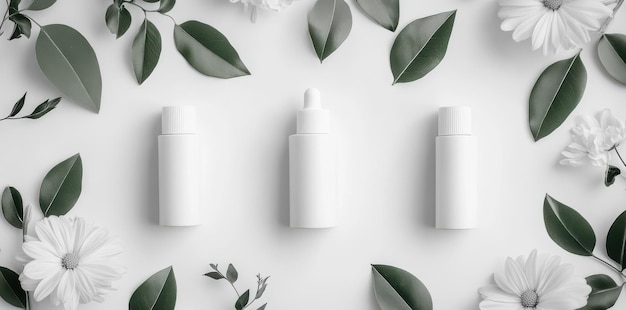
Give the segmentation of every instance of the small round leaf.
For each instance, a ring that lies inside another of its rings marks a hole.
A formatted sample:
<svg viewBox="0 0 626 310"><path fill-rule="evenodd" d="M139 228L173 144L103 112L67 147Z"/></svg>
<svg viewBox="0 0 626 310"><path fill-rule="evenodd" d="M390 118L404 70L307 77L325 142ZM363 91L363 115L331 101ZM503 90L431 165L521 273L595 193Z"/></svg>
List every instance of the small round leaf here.
<svg viewBox="0 0 626 310"><path fill-rule="evenodd" d="M7 187L3 192L1 200L2 210L4 216L8 223L15 227L15 228L22 229L23 225L23 203L21 195L18 190L13 187Z"/></svg>

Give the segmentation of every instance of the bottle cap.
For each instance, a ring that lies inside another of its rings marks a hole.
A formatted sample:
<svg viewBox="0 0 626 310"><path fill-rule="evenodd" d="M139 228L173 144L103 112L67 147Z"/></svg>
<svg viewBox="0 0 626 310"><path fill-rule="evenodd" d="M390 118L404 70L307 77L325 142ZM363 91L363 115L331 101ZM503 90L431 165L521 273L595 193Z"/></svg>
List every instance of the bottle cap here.
<svg viewBox="0 0 626 310"><path fill-rule="evenodd" d="M175 134L195 134L197 131L197 125L196 106L167 106L162 108L162 134L166 135Z"/></svg>
<svg viewBox="0 0 626 310"><path fill-rule="evenodd" d="M438 133L440 136L451 135L472 135L472 112L470 107L464 106L451 106L449 107L443 107L439 108L438 119Z"/></svg>
<svg viewBox="0 0 626 310"><path fill-rule="evenodd" d="M330 116L328 110L322 109L320 92L315 88L311 88L306 90L304 97L304 108L297 113L297 133L305 134L326 133L330 133Z"/></svg>

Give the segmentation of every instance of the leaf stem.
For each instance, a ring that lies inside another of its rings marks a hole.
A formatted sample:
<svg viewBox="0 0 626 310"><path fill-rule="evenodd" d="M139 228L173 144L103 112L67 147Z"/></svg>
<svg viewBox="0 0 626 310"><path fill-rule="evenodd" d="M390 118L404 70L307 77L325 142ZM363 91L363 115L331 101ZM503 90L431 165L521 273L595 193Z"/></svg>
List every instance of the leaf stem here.
<svg viewBox="0 0 626 310"><path fill-rule="evenodd" d="M624 166L625 167L626 167L626 163L617 149L617 145L616 144L613 148L619 158L621 162Z"/></svg>
<svg viewBox="0 0 626 310"><path fill-rule="evenodd" d="M623 274L622 271L612 265L606 261L592 254L592 257L604 264L613 270L617 273L623 278L626 279L626 275Z"/></svg>
<svg viewBox="0 0 626 310"><path fill-rule="evenodd" d="M176 24L176 23L175 19L171 16L165 13L163 13L157 10L148 10L137 4L132 1L127 1L124 3L130 4L142 10L144 14L145 17L147 17L147 13L158 13L171 19L174 24Z"/></svg>
<svg viewBox="0 0 626 310"><path fill-rule="evenodd" d="M215 269L216 272L222 276L222 278L226 279L230 284L236 293L239 298L240 296L240 295L238 291L232 282L228 281L228 278L219 271L220 270Z"/></svg>

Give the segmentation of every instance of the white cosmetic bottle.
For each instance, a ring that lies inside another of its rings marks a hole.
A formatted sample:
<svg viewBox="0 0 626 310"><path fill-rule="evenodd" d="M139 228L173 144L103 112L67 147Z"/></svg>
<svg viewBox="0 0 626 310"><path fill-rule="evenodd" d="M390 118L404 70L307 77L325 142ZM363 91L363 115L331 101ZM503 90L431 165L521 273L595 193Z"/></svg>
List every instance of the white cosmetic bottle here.
<svg viewBox="0 0 626 310"><path fill-rule="evenodd" d="M321 107L320 92L312 87L305 92L304 101L304 108L297 113L297 134L289 136L289 176L290 198L290 227L295 228L328 228L336 226L337 219L336 210L336 161L335 142L330 132L330 119L329 112Z"/></svg>
<svg viewBox="0 0 626 310"><path fill-rule="evenodd" d="M436 139L436 228L443 229L472 229L478 227L477 208L477 140L472 134L472 121L471 108L464 106L440 107L438 118L438 135Z"/></svg>
<svg viewBox="0 0 626 310"><path fill-rule="evenodd" d="M194 106L170 106L162 108L162 134L158 138L159 200L159 224L163 226L191 226L200 224L199 210L200 188L200 156L199 139L197 133L197 123L196 110Z"/></svg>

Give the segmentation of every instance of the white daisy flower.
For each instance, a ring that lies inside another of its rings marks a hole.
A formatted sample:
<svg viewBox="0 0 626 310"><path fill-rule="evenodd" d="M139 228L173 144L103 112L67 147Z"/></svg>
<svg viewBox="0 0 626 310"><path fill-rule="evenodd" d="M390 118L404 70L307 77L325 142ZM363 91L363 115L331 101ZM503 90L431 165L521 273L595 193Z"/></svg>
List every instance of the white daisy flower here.
<svg viewBox="0 0 626 310"><path fill-rule="evenodd" d="M560 264L560 257L543 255L538 255L534 249L528 257L521 256L514 260L510 257L506 259L504 271L494 273L494 278L497 286L480 287L479 292L483 300L479 305L481 310L552 310L577 309L586 305L588 296L592 288L587 284L584 278L575 276L573 266L569 264Z"/></svg>
<svg viewBox="0 0 626 310"><path fill-rule="evenodd" d="M613 11L604 4L608 0L500 0L500 8L498 15L503 21L500 28L505 31L513 31L512 36L514 40L518 42L531 38L532 49L536 50L543 46L544 55L566 51L581 47L592 39L589 33L598 31L602 27L602 23L611 16Z"/></svg>
<svg viewBox="0 0 626 310"><path fill-rule="evenodd" d="M40 301L49 296L54 305L62 304L65 310L76 310L79 303L87 303L93 301L102 302L104 294L112 288L112 281L120 278L124 271L110 259L121 253L121 249L110 242L108 234L104 229L89 225L81 218L74 218L50 216L36 223L32 235L26 235L23 250L28 260L19 278L23 289L32 292L35 300Z"/></svg>

